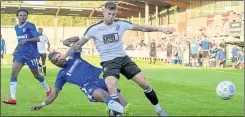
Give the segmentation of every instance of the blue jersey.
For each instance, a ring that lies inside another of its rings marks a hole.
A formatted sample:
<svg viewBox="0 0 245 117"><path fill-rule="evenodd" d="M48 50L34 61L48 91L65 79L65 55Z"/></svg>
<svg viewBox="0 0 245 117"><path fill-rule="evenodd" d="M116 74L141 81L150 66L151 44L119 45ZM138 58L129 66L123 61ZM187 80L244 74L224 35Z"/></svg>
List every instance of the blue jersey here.
<svg viewBox="0 0 245 117"><path fill-rule="evenodd" d="M218 50L217 49L213 49L209 51L211 52L210 53L212 56L216 54Z"/></svg>
<svg viewBox="0 0 245 117"><path fill-rule="evenodd" d="M34 24L29 22L24 22L26 23L22 26L19 26L18 23L15 27L15 29L17 37L18 43L22 40L25 39L31 39L39 36L39 35L36 28ZM27 42L23 45L18 44L17 51L17 52L23 56L24 56L29 59L34 59L38 57L39 55L37 47L37 42Z"/></svg>
<svg viewBox="0 0 245 117"><path fill-rule="evenodd" d="M219 53L219 60L225 60L226 58L225 53L222 49Z"/></svg>
<svg viewBox="0 0 245 117"><path fill-rule="evenodd" d="M238 55L238 48L234 47L233 49L232 47L232 57L237 57Z"/></svg>
<svg viewBox="0 0 245 117"><path fill-rule="evenodd" d="M102 70L101 68L98 68L90 64L82 59L81 60L80 53L81 52L77 52L71 56L70 55L70 59L67 62L64 68L60 70L57 76L55 84L55 88L62 89L63 85L67 82L73 84L74 84L82 88L83 86L84 88L85 84L90 83L92 82L100 79L99 76L101 74Z"/></svg>
<svg viewBox="0 0 245 117"><path fill-rule="evenodd" d="M202 40L202 45L203 51L208 51L209 49L209 41L208 40L204 40L203 42Z"/></svg>
<svg viewBox="0 0 245 117"><path fill-rule="evenodd" d="M244 56L240 56L239 60L240 62L244 62Z"/></svg>
<svg viewBox="0 0 245 117"><path fill-rule="evenodd" d="M191 53L194 54L198 54L199 44L196 40L195 42L191 42Z"/></svg>
<svg viewBox="0 0 245 117"><path fill-rule="evenodd" d="M5 51L5 40L3 39L1 39L1 51Z"/></svg>

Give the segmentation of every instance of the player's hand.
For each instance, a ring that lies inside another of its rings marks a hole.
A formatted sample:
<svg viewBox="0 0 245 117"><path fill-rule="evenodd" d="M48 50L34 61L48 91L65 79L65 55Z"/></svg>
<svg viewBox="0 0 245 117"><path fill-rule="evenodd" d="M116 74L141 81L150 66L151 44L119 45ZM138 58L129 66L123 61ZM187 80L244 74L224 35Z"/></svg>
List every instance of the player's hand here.
<svg viewBox="0 0 245 117"><path fill-rule="evenodd" d="M23 41L22 39L19 43L22 45L24 45L25 42L26 44L27 40L25 38Z"/></svg>
<svg viewBox="0 0 245 117"><path fill-rule="evenodd" d="M30 111L33 111L38 110L44 107L41 105L36 105L38 106L34 106L30 108Z"/></svg>

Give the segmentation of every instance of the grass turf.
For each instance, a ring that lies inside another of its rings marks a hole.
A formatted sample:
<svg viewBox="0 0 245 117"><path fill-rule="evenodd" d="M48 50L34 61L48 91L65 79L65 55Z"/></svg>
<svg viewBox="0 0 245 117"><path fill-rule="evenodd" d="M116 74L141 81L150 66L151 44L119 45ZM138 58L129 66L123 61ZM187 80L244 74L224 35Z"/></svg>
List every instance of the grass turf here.
<svg viewBox="0 0 245 117"><path fill-rule="evenodd" d="M243 70L204 68L188 68L178 65L165 65L161 62L158 61L156 65L149 65L147 61L141 60L134 60L141 68L157 94L161 105L170 116L176 116L187 115L185 116L196 115L203 116L208 115L223 116L221 115L230 116L244 116L244 75ZM18 77L17 96L17 105L7 105L1 102L1 115L6 116L74 116L105 116L105 104L101 103L90 103L85 95L80 91L79 87L67 83L55 101L50 105L38 111L29 111L30 107L41 103L45 98L45 93L43 88L33 76L26 65L21 71ZM127 80L122 75L118 86L120 87L122 95L123 95L129 103L133 104L133 116L146 115L156 115L153 107L144 95L143 91L133 82ZM5 65L1 65L1 100L9 98L9 85L11 72L12 56L6 56L5 58L9 64ZM228 100L222 100L216 96L216 87L218 83L225 80L232 81L236 87L236 92L232 99ZM57 73L59 69L47 61L47 75L45 78L49 85L53 87ZM93 64L99 66L99 57L84 57L84 59Z"/></svg>

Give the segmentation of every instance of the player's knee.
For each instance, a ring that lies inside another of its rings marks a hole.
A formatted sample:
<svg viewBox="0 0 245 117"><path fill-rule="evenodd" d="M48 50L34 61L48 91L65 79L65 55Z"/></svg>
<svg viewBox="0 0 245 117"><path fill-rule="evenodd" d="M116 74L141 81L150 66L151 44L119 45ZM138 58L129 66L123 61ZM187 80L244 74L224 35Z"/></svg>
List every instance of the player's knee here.
<svg viewBox="0 0 245 117"><path fill-rule="evenodd" d="M101 89L96 89L92 95L92 96L95 100L105 102L106 100L109 96L109 94L105 91Z"/></svg>
<svg viewBox="0 0 245 117"><path fill-rule="evenodd" d="M117 85L118 79L112 76L109 76L105 78L105 82L107 86L107 87L110 91L110 89L115 89L116 90L117 89Z"/></svg>
<svg viewBox="0 0 245 117"><path fill-rule="evenodd" d="M150 86L143 73L142 72L138 74L132 79L132 80L138 84L142 89L146 90L150 88Z"/></svg>
<svg viewBox="0 0 245 117"><path fill-rule="evenodd" d="M147 90L151 88L150 84L146 81L145 83L144 81L141 85L141 88L145 90Z"/></svg>

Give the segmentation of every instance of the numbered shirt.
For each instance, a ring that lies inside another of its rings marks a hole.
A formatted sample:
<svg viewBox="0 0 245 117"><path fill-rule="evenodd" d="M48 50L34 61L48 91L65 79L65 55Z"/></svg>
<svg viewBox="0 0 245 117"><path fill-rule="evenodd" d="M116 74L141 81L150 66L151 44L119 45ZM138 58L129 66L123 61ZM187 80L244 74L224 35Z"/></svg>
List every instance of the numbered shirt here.
<svg viewBox="0 0 245 117"><path fill-rule="evenodd" d="M39 55L37 47L37 42L27 42L23 45L21 45L18 43L22 40L27 39L31 39L35 37L38 37L39 35L36 28L34 24L29 22L25 22L22 26L19 26L18 24L14 27L16 32L18 44L18 53L19 53L27 59L34 59L38 57Z"/></svg>
<svg viewBox="0 0 245 117"><path fill-rule="evenodd" d="M126 21L118 20L114 20L114 21L112 24L108 25L104 24L103 21L101 21L89 27L84 34L85 38L93 39L95 43L96 47L97 50L100 55L101 59L101 62L111 60L117 57L121 57L126 56L126 54L123 48L123 46L122 37L125 30L131 30L133 27L134 26L130 23Z"/></svg>

